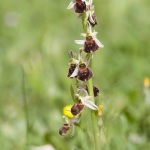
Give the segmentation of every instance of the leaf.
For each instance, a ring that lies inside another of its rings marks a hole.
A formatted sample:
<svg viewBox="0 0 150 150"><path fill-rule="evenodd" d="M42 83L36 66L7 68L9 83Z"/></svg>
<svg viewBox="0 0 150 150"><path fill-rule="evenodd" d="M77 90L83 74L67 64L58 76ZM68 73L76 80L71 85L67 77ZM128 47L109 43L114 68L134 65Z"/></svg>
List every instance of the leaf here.
<svg viewBox="0 0 150 150"><path fill-rule="evenodd" d="M75 95L75 91L72 83L71 82L70 89L72 98L75 103L76 101L76 100L74 96Z"/></svg>

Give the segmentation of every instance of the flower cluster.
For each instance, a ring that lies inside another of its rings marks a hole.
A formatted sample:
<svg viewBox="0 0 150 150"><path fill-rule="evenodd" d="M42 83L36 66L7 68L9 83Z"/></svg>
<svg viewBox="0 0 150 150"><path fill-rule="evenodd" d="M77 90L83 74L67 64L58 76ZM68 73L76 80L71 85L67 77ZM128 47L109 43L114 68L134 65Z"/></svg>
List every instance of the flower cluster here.
<svg viewBox="0 0 150 150"><path fill-rule="evenodd" d="M68 106L64 107L64 115L65 121L66 123L60 128L59 133L61 135L65 135L68 131L71 127L72 129L72 136L74 133L74 124L79 123L80 121L81 114L83 111L85 107L87 107L94 111L98 111L96 112L99 113L99 108L91 99L99 95L99 89L96 87L92 85L93 87L93 92L92 90L93 95L90 95L88 84L88 81L93 77L93 73L90 67L91 61L92 60L94 55L97 50L104 47L102 43L96 37L97 33L94 29L95 25L98 25L97 20L95 15L94 14L94 7L92 3L92 0L86 1L88 0L71 0L70 4L68 5L67 9L69 9L73 8L75 12L75 13L79 14L79 18L81 18L83 23L84 33L80 34L85 38L82 40L75 40L75 43L82 45L83 45L79 50L78 55L76 54L71 50L68 52L70 59L69 64L68 62L69 67L67 77L76 80L76 88L72 90L73 92L73 99L75 103L71 106Z"/></svg>

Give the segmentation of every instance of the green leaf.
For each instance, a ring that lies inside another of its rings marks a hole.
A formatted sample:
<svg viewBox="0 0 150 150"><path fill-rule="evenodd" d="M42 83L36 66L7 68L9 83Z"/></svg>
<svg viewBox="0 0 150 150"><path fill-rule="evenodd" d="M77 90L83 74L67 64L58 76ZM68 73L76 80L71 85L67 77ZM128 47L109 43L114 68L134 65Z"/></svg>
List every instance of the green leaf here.
<svg viewBox="0 0 150 150"><path fill-rule="evenodd" d="M76 101L74 96L75 92L75 91L72 83L71 82L70 89L72 98L74 101L75 103Z"/></svg>

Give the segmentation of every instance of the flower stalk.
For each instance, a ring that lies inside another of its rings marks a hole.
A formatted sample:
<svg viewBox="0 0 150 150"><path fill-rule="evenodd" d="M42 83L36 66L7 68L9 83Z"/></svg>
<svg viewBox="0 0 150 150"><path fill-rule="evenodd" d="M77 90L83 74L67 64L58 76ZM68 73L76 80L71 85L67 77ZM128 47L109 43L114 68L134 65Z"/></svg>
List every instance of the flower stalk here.
<svg viewBox="0 0 150 150"><path fill-rule="evenodd" d="M91 111L91 115L92 137L93 148L96 150L100 150L100 146L98 126L98 113L99 109L96 104L95 97L99 95L99 89L93 85L93 81L92 60L96 51L99 49L104 47L102 43L96 38L97 32L95 32L94 28L97 23L96 16L94 16L94 5L92 4L92 0L86 1L88 0L71 0L71 1L67 8L68 9L74 8L75 13L79 14L79 18L81 18L84 33L80 33L84 38L84 40L75 40L75 43L83 45L83 47L79 49L78 56L77 58L71 49L69 52L70 62L68 63L69 67L68 73L67 77L72 78L70 79L75 78L76 82L75 86L74 87L71 83L71 94L74 101L74 104L68 108L69 107L64 107L67 108L67 111L64 111L65 124L60 128L59 133L62 135L66 135L66 134L71 127L73 130L71 135L75 134L74 133L74 125L81 126L80 121L82 118L82 112L84 111L85 107L87 107L92 110Z"/></svg>

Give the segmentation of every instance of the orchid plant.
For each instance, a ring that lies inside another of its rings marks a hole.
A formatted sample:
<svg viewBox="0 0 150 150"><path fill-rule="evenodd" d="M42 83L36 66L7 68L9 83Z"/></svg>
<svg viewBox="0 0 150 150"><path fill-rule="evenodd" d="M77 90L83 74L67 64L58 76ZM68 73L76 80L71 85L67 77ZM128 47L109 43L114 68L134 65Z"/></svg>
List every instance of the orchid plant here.
<svg viewBox="0 0 150 150"><path fill-rule="evenodd" d="M101 118L102 112L102 105L97 106L94 98L98 96L99 96L99 89L93 85L92 79L93 75L92 66L92 60L96 51L104 47L104 46L97 38L97 33L94 28L98 23L97 22L96 16L94 14L94 9L93 0L71 0L70 4L68 5L67 9L69 9L73 8L75 12L79 15L79 18L81 18L84 32L80 34L85 38L82 40L75 40L75 43L78 44L83 45L80 49L79 47L78 57L71 49L68 53L70 58L69 64L68 62L69 67L67 77L71 79L77 81L73 84L75 85L71 84L71 92L74 103L73 105L65 106L63 111L64 115L63 118L65 119L65 123L59 130L59 134L62 135L66 135L69 129L72 128L72 132L71 136L75 135L74 134L74 125L79 124L82 117L81 117L86 107L90 110L91 110L91 118L93 129L93 138L95 150L99 150L99 140L97 134L98 136L98 118Z"/></svg>

